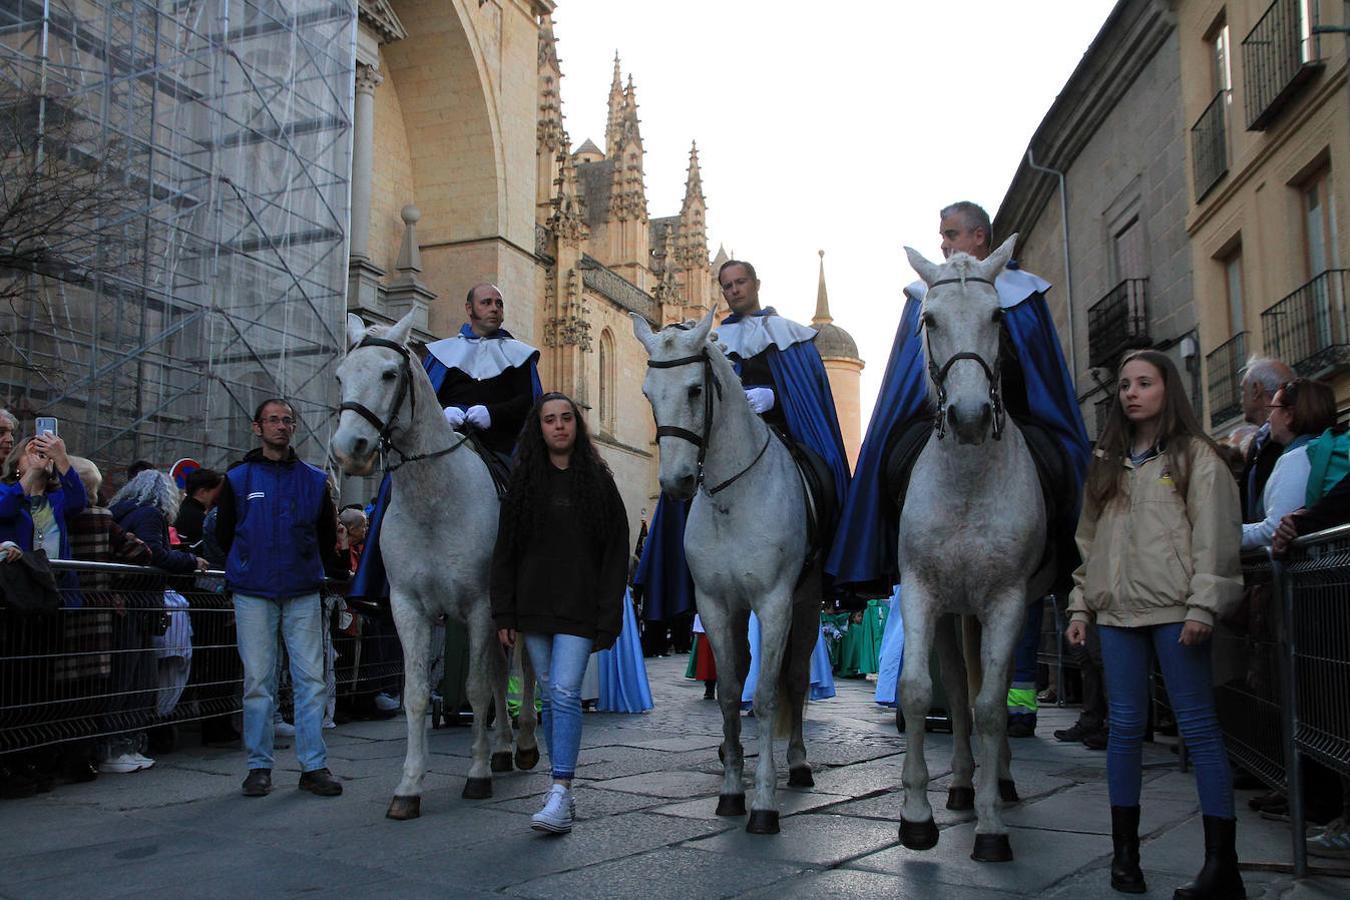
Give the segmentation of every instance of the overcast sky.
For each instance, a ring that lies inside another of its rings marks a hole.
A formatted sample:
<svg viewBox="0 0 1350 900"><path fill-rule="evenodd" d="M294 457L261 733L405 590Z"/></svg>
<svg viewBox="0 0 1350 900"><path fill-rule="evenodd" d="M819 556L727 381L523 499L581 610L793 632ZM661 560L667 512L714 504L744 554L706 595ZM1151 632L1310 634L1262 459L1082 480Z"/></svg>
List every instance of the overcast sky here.
<svg viewBox="0 0 1350 900"><path fill-rule="evenodd" d="M623 76L633 75L641 120L649 213L653 218L680 212L691 140L697 140L708 213L710 254L721 245L755 264L762 282L761 300L785 315L806 323L813 313L821 248L834 320L854 336L865 364L862 387L864 429L901 313L901 289L916 278L900 249L907 244L938 258L937 210L958 198L978 201L994 214L1032 135L1114 4L1109 0L852 0L827 4L734 0L681 0L675 4L622 0L560 0L554 18L562 71L563 114L574 149L589 137L602 147L614 55L620 53Z"/></svg>

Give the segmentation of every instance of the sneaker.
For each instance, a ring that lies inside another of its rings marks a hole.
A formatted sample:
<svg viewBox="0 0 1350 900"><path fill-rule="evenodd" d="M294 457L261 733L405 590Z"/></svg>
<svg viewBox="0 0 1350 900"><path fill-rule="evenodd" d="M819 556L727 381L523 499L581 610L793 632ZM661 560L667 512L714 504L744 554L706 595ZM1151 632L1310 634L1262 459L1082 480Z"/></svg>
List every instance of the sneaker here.
<svg viewBox="0 0 1350 900"><path fill-rule="evenodd" d="M322 768L301 774L298 786L301 790L305 790L320 796L338 796L344 791L341 782L334 778L328 768Z"/></svg>
<svg viewBox="0 0 1350 900"><path fill-rule="evenodd" d="M386 693L382 692L376 694L374 698L374 704L377 709L382 712L390 712L398 710L401 702L399 697L395 696L391 696Z"/></svg>
<svg viewBox="0 0 1350 900"><path fill-rule="evenodd" d="M1013 715L1009 717L1006 733L1008 738L1029 738L1034 736L1037 720L1035 715Z"/></svg>
<svg viewBox="0 0 1350 900"><path fill-rule="evenodd" d="M247 797L260 797L270 793L272 788L270 768L249 769L248 774L242 784L242 794Z"/></svg>
<svg viewBox="0 0 1350 900"><path fill-rule="evenodd" d="M322 727L324 730L335 729L337 726L335 722L331 720L327 720L322 723Z"/></svg>
<svg viewBox="0 0 1350 900"><path fill-rule="evenodd" d="M1308 840L1306 844L1307 852L1312 855L1324 858L1350 859L1350 826L1344 818L1340 818L1331 823L1316 836Z"/></svg>
<svg viewBox="0 0 1350 900"><path fill-rule="evenodd" d="M283 720L278 720L274 722L274 737L294 737L297 733L294 725Z"/></svg>
<svg viewBox="0 0 1350 900"><path fill-rule="evenodd" d="M541 811L532 816L531 826L533 830L558 834L569 833L572 829L575 812L575 805L571 790L561 785L555 784L550 789L545 799L545 803Z"/></svg>
<svg viewBox="0 0 1350 900"><path fill-rule="evenodd" d="M98 764L99 773L110 774L128 774L148 767L140 760L145 759L138 754L125 753L110 758Z"/></svg>
<svg viewBox="0 0 1350 900"><path fill-rule="evenodd" d="M155 760L140 753L130 754L140 765L142 769L147 769L153 767L155 764Z"/></svg>
<svg viewBox="0 0 1350 900"><path fill-rule="evenodd" d="M1057 741L1073 743L1081 742L1088 734L1101 730L1099 725L1087 723L1080 718L1074 725L1067 729L1054 730L1053 735Z"/></svg>

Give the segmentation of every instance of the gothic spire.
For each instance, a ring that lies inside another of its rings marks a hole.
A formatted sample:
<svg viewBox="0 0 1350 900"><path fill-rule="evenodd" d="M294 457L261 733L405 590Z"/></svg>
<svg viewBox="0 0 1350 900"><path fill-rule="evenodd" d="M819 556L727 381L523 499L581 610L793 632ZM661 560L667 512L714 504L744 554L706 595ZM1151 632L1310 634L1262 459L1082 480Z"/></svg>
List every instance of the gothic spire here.
<svg viewBox="0 0 1350 900"><path fill-rule="evenodd" d="M622 138L622 126L626 105L626 99L622 82L619 56L616 49L613 77L608 99L608 116L605 137L606 145L605 150L608 155L612 156L618 151Z"/></svg>
<svg viewBox="0 0 1350 900"><path fill-rule="evenodd" d="M824 249L817 251L820 259L816 310L812 320L812 325L821 325L831 323L833 318L830 313L823 265Z"/></svg>
<svg viewBox="0 0 1350 900"><path fill-rule="evenodd" d="M698 157L696 141L692 141L686 185L686 191L682 211L682 217L695 201L703 204L704 198L701 182L701 175Z"/></svg>

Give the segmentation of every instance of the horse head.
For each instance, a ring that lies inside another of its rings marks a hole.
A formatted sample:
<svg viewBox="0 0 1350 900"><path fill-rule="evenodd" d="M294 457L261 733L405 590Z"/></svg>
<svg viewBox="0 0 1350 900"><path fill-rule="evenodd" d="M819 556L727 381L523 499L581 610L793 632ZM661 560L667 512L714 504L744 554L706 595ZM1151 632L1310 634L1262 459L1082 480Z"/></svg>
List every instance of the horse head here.
<svg viewBox="0 0 1350 900"><path fill-rule="evenodd" d="M949 425L959 444L980 444L991 431L995 440L1001 438L1004 422L1000 380L1000 357L1002 309L994 282L1011 256L1018 235L1013 235L983 261L959 252L940 265L933 263L911 248L905 247L910 263L927 285L921 318L930 387L937 410L937 435L942 439Z"/></svg>
<svg viewBox="0 0 1350 900"><path fill-rule="evenodd" d="M716 362L727 364L720 349L709 341L714 313L711 309L701 322L669 326L655 333L641 315L633 313L634 333L649 355L648 371L642 391L651 404L657 427L659 454L659 481L663 491L681 500L689 500L697 489L712 418L714 396L721 393L720 382L714 372Z"/></svg>
<svg viewBox="0 0 1350 900"><path fill-rule="evenodd" d="M410 426L417 369L406 346L414 314L410 313L388 329L377 326L367 327L357 315L348 314L348 352L336 371L342 394L338 426L331 443L332 453L346 474L364 476L373 472L379 446Z"/></svg>

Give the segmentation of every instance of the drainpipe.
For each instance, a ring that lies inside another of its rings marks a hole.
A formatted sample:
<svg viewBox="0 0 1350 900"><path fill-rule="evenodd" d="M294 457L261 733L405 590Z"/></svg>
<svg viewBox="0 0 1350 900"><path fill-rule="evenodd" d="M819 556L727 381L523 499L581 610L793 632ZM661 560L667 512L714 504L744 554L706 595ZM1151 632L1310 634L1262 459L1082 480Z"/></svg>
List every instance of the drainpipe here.
<svg viewBox="0 0 1350 900"><path fill-rule="evenodd" d="M1071 373L1075 383L1079 372L1076 359L1076 335L1070 259L1069 230L1066 187L1064 173L1058 170L1036 164L1032 150L1029 146L1026 153L1026 159L1030 169L1055 176L1058 180L1063 232L1063 248L1068 316L1068 325L1070 333L1069 349Z"/></svg>

